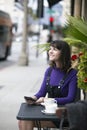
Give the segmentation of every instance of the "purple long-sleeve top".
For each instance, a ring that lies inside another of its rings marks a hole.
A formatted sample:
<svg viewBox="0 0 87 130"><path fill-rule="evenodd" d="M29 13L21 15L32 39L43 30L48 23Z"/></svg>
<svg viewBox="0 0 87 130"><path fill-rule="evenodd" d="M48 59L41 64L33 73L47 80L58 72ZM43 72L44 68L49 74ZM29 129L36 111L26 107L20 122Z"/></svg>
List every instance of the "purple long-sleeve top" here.
<svg viewBox="0 0 87 130"><path fill-rule="evenodd" d="M74 69L72 69L69 73L65 80L65 81L62 87L61 88L61 94L64 96L60 98L54 98L56 99L58 104L63 105L68 103L73 102L73 101L75 98L76 93L77 89L77 71ZM55 87L56 85L57 87L61 79L63 79L63 78L65 74L65 73L58 68L53 68L50 76L50 85ZM43 81L39 90L35 95L37 98L44 97L45 97L47 93L46 81L47 75L48 77L48 72L50 68L51 67L48 67L44 75L44 77Z"/></svg>

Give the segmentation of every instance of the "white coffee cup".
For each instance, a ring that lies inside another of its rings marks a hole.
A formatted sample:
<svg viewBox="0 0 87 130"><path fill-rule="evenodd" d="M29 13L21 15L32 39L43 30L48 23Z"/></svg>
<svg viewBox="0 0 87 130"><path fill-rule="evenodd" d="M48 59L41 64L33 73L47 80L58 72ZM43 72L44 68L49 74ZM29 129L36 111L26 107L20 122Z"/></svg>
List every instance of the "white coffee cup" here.
<svg viewBox="0 0 87 130"><path fill-rule="evenodd" d="M45 98L44 101L45 108L45 112L50 113L55 113L57 108L57 101L55 99L51 98Z"/></svg>
<svg viewBox="0 0 87 130"><path fill-rule="evenodd" d="M57 105L57 101L55 99L51 98L45 98L44 101L45 106L47 104L51 104L56 103Z"/></svg>
<svg viewBox="0 0 87 130"><path fill-rule="evenodd" d="M45 107L45 112L48 113L56 113L57 105L58 104L55 103L51 104L46 104Z"/></svg>

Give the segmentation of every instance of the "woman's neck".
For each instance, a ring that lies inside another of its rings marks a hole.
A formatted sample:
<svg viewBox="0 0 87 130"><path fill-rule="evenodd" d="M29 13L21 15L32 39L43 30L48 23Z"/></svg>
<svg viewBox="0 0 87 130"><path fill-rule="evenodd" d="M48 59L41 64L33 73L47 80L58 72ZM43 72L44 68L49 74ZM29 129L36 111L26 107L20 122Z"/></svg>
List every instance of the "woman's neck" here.
<svg viewBox="0 0 87 130"><path fill-rule="evenodd" d="M57 68L61 68L61 64L59 62L55 62Z"/></svg>

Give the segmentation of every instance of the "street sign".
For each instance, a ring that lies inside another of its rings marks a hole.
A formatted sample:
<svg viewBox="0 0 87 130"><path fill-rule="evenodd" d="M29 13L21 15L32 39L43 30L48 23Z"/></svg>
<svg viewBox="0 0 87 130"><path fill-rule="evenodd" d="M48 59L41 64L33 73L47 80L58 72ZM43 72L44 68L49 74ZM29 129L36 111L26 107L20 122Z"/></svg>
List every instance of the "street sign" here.
<svg viewBox="0 0 87 130"><path fill-rule="evenodd" d="M51 9L50 9L46 12L50 14L55 13L55 11Z"/></svg>

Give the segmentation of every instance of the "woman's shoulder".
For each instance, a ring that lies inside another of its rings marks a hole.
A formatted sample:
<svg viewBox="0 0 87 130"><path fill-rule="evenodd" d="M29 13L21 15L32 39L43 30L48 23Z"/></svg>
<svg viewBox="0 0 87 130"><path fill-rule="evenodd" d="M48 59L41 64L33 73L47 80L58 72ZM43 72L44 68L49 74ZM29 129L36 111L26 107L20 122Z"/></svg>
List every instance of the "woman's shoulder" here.
<svg viewBox="0 0 87 130"><path fill-rule="evenodd" d="M71 68L70 73L70 75L77 75L77 70L73 68Z"/></svg>
<svg viewBox="0 0 87 130"><path fill-rule="evenodd" d="M52 70L52 67L49 66L46 70L45 72L47 73Z"/></svg>
<svg viewBox="0 0 87 130"><path fill-rule="evenodd" d="M49 66L46 70L45 73L46 76L47 74L48 76L49 72L50 74L53 68Z"/></svg>
<svg viewBox="0 0 87 130"><path fill-rule="evenodd" d="M77 79L77 70L73 68L68 72L67 79L67 81L71 81L73 78Z"/></svg>
<svg viewBox="0 0 87 130"><path fill-rule="evenodd" d="M71 69L73 73L77 73L77 70L73 68L71 68Z"/></svg>

